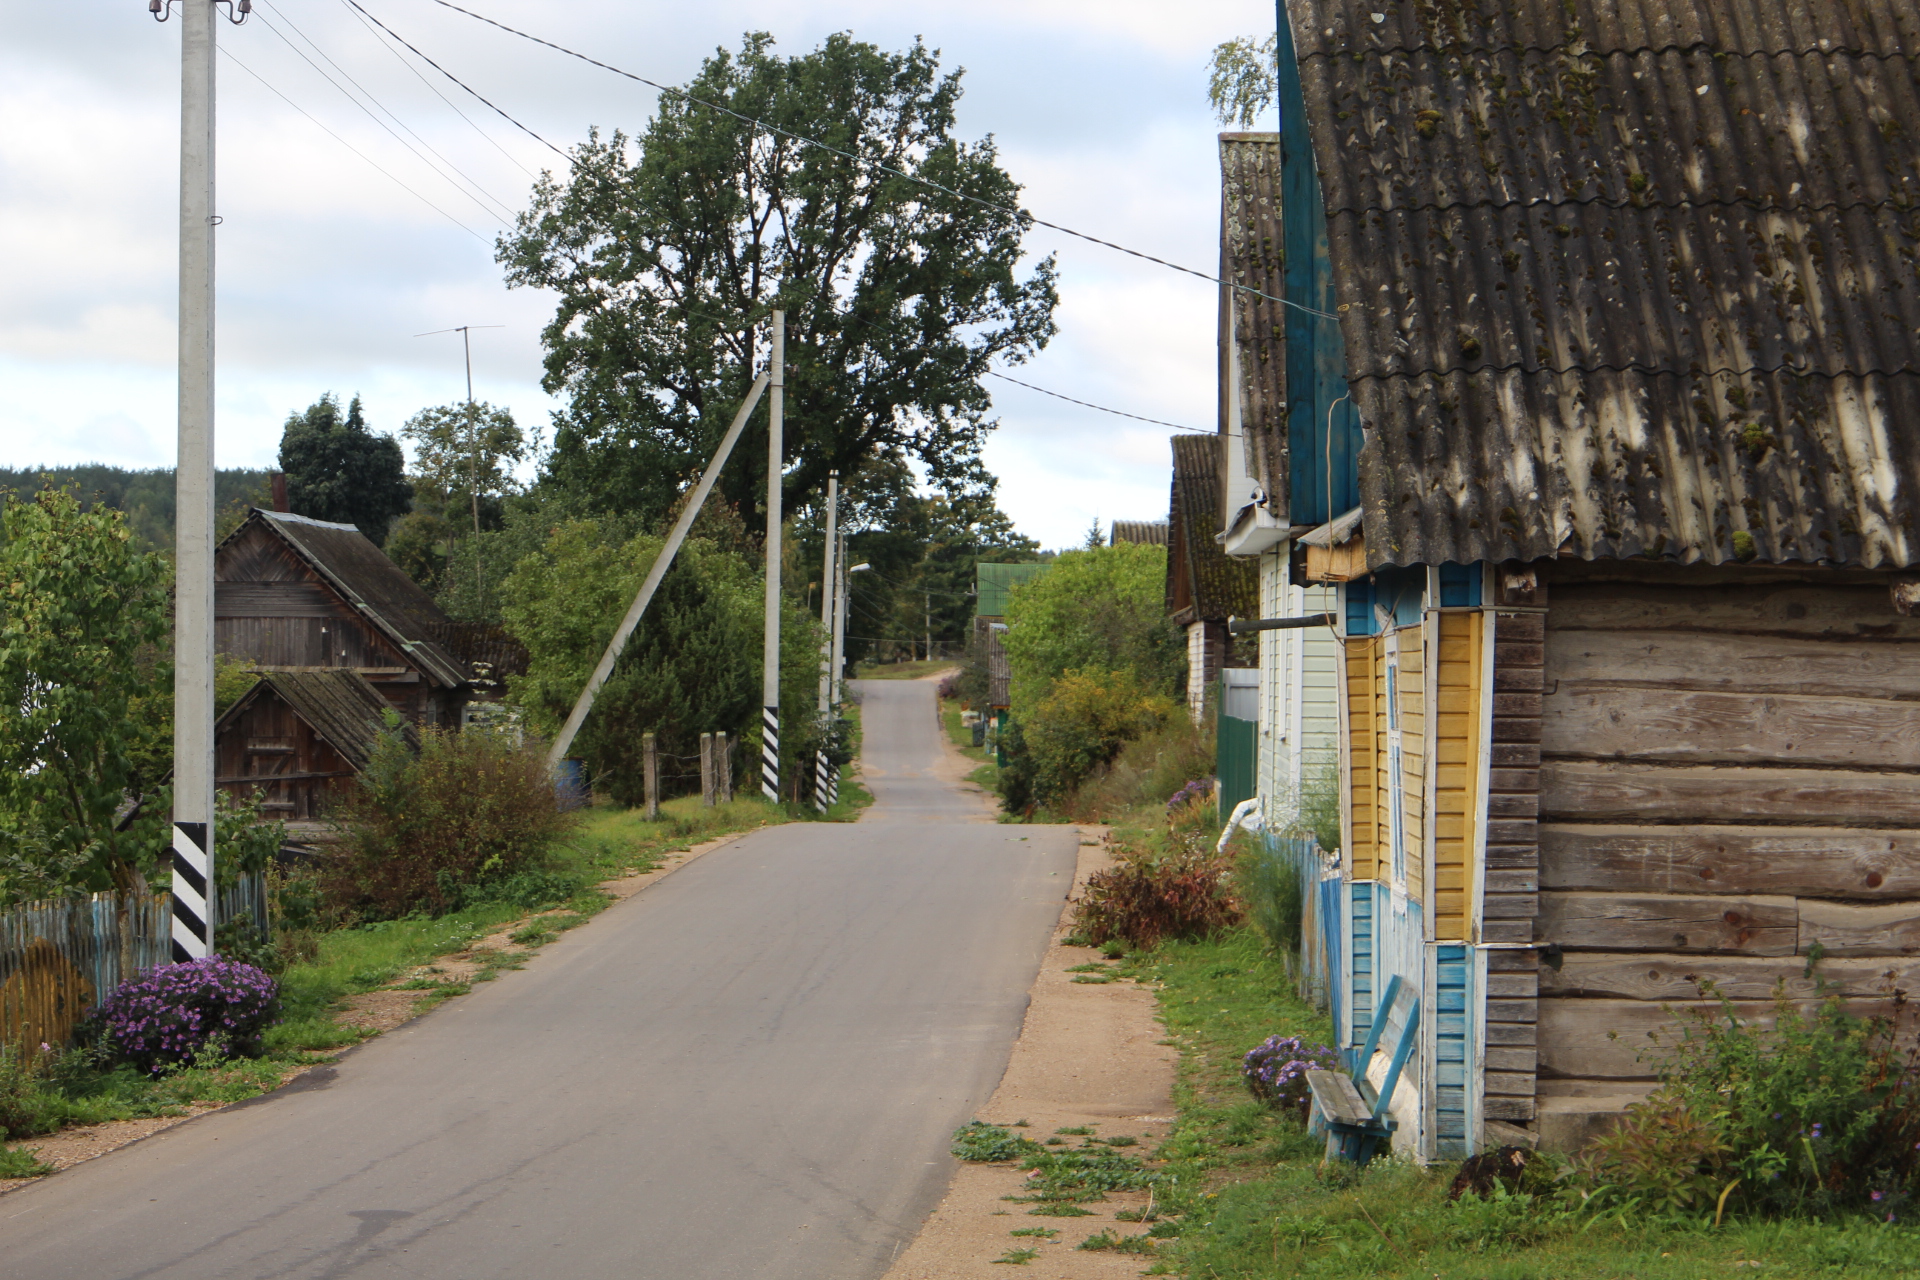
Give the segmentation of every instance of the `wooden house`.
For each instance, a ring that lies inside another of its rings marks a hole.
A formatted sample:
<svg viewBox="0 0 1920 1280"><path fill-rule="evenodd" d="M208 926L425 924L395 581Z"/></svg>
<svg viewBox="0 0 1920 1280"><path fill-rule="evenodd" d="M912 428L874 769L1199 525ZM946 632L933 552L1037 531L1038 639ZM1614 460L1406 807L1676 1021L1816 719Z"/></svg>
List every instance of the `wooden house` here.
<svg viewBox="0 0 1920 1280"><path fill-rule="evenodd" d="M1281 424L1286 402L1285 311L1278 302L1287 284L1281 269L1282 206L1280 134L1230 133L1220 135L1221 219L1219 350L1217 542L1222 553L1254 568L1256 605L1236 610L1241 618L1270 621L1321 616L1336 606L1333 588L1301 582L1291 563L1292 538L1311 527L1292 528L1287 518ZM1241 643L1257 646L1257 722L1253 792L1270 833L1290 827L1308 788L1324 785L1337 756L1339 718L1337 680L1342 654L1331 632L1323 628L1281 628L1241 636Z"/></svg>
<svg viewBox="0 0 1920 1280"><path fill-rule="evenodd" d="M1229 618L1254 616L1258 606L1258 567L1246 560L1227 556L1218 540L1221 529L1223 439L1215 435L1189 434L1171 437L1172 473L1167 543L1166 604L1168 615L1185 636L1187 654L1186 699L1189 713L1196 723L1202 719L1224 671L1230 668L1248 669L1254 665L1254 642L1236 643L1227 630Z"/></svg>
<svg viewBox="0 0 1920 1280"><path fill-rule="evenodd" d="M1342 1043L1361 1043L1385 979L1397 975L1421 994L1416 1057L1393 1101L1398 1146L1422 1158L1459 1156L1499 1140L1577 1146L1654 1083L1650 1040L1712 980L1743 1014L1765 1019L1775 985L1805 996L1821 978L1864 1008L1920 975L1920 578L1920 256L1920 5L1913 0L1518 0L1480 9L1393 0L1289 0L1280 33L1280 224L1258 319L1281 399L1244 418L1258 501L1237 525L1286 539L1292 573L1337 593L1343 804L1339 921L1327 956Z"/></svg>
<svg viewBox="0 0 1920 1280"><path fill-rule="evenodd" d="M216 726L216 785L238 796L258 792L264 815L298 825L322 819L328 798L367 765L392 703L359 672L349 669L268 672L219 719ZM397 728L409 746L418 748L419 736L412 723L402 720Z"/></svg>
<svg viewBox="0 0 1920 1280"><path fill-rule="evenodd" d="M425 592L354 526L320 521L290 513L258 509L217 548L215 567L216 646L220 653L246 661L262 672L348 670L363 676L397 710L414 724L459 726L463 706L478 693L497 692L502 664L524 663L524 651L486 630L456 625ZM462 650L483 647L488 668L477 674Z"/></svg>

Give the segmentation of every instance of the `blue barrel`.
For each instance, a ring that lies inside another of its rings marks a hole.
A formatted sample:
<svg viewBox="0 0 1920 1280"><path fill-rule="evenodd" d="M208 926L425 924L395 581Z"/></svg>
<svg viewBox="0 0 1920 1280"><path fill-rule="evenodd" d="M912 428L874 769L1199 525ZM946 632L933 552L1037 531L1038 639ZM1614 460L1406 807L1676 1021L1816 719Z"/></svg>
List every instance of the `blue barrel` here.
<svg viewBox="0 0 1920 1280"><path fill-rule="evenodd" d="M558 808L564 812L587 807L590 797L584 762L576 758L565 758L559 762L555 776L555 791Z"/></svg>

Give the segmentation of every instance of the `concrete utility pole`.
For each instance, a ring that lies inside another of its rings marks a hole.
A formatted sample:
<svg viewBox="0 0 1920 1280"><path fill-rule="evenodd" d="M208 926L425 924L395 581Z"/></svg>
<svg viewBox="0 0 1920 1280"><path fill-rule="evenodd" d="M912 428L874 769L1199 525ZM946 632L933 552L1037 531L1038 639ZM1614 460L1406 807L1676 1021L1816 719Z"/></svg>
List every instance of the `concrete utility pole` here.
<svg viewBox="0 0 1920 1280"><path fill-rule="evenodd" d="M837 495L838 471L830 471L827 495L822 586L823 594L821 618L823 630L822 665L818 696L818 716L823 734L830 725L834 707L833 633L836 591ZM816 760L815 807L823 813L829 806L829 773L831 766L823 743Z"/></svg>
<svg viewBox="0 0 1920 1280"><path fill-rule="evenodd" d="M765 609L763 656L763 793L770 802L779 802L780 600L783 444L784 310L772 312L772 344L769 395L769 454L766 503L767 507Z"/></svg>
<svg viewBox="0 0 1920 1280"><path fill-rule="evenodd" d="M214 755L214 493L215 175L215 0L183 0L179 242L178 413L174 730L171 956L176 963L204 958L211 953L217 901L213 890L215 782ZM149 12L166 22L173 0L150 0ZM250 0L232 0L236 24L250 11Z"/></svg>

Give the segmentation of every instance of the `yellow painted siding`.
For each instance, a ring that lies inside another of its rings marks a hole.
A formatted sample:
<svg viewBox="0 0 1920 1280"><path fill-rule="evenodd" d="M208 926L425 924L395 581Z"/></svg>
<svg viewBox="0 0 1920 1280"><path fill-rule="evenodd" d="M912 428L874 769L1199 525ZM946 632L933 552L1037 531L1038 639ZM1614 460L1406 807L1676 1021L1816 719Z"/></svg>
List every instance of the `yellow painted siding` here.
<svg viewBox="0 0 1920 1280"><path fill-rule="evenodd" d="M1439 628L1435 677L1437 711L1436 744L1437 761L1434 802L1435 938L1443 940L1471 940L1472 920L1470 897L1473 881L1474 822L1480 757L1480 709L1484 675L1482 658L1485 615L1475 612L1432 615Z"/></svg>
<svg viewBox="0 0 1920 1280"><path fill-rule="evenodd" d="M1349 759L1348 794L1350 826L1351 875L1356 879L1374 879L1378 873L1378 801L1375 721L1376 705L1374 668L1381 643L1378 637L1357 637L1346 640L1344 658L1347 698Z"/></svg>
<svg viewBox="0 0 1920 1280"><path fill-rule="evenodd" d="M1413 902L1425 901L1425 781L1426 769L1424 640L1422 626L1403 627L1398 636L1398 681L1402 759L1402 816L1404 845L1406 853L1406 890Z"/></svg>

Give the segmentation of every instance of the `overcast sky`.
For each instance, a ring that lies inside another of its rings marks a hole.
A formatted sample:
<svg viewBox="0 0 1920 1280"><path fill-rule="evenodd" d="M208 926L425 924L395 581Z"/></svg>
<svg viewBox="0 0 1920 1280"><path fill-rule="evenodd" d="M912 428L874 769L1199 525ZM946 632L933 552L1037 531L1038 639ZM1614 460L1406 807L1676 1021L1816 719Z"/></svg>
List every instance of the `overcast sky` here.
<svg viewBox="0 0 1920 1280"><path fill-rule="evenodd" d="M543 425L554 402L541 391L538 333L552 306L541 293L505 289L491 243L552 153L380 42L343 0L255 0L258 21L219 29L219 249L218 463L223 466L271 466L284 417L325 391L362 395L373 426L391 431L416 409L463 395L459 335L412 336L461 324L504 326L474 333L475 395L511 406L523 425ZM0 141L0 459L12 466L100 461L130 466L171 466L174 449L179 23L154 24L140 0L13 7L0 53ZM998 137L1004 162L1038 215L1206 271L1217 259L1216 127L1205 107L1206 56L1219 40L1271 26L1273 5L1242 0L973 0L933 3L712 0L699 4L471 0L466 6L667 84L685 82L717 44L736 48L744 30L767 29L790 55L841 29L890 49L920 36L965 72L960 134ZM1207 283L1039 229L1028 248L1060 255L1059 337L1015 376L1078 398L1194 427L1213 426L1215 291ZM986 449L1007 510L1023 530L1054 547L1078 542L1091 521L1166 516L1169 432L992 383L1001 426ZM422 0L361 0L368 10L538 133L569 146L594 126L638 132L655 107L655 93ZM389 133L299 55L343 81L350 75L401 122Z"/></svg>

